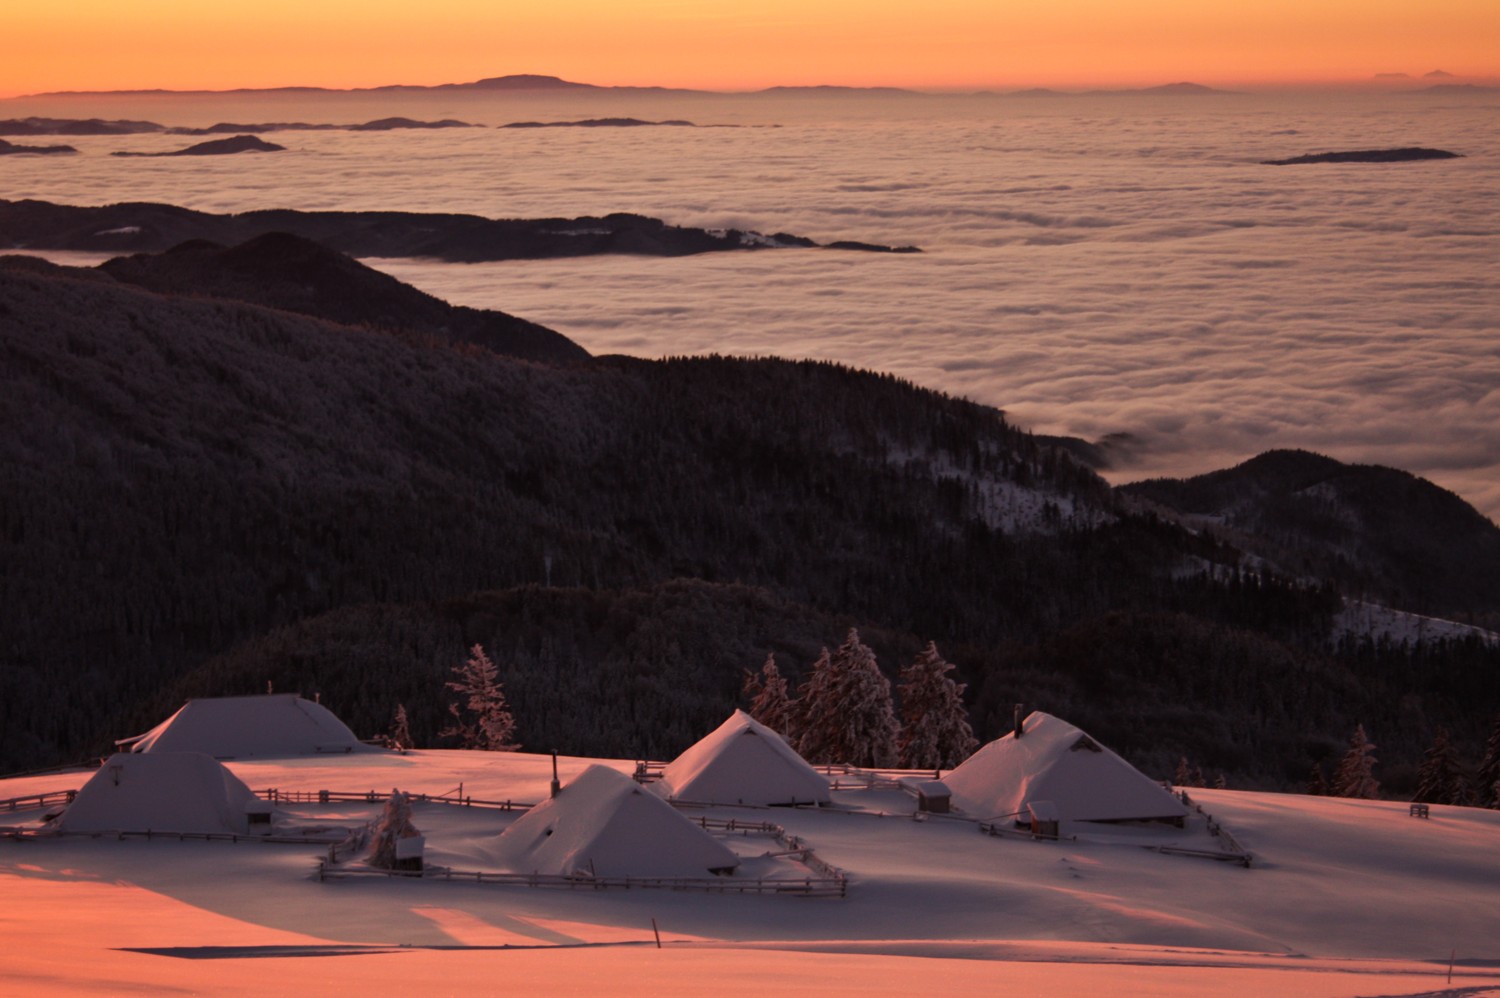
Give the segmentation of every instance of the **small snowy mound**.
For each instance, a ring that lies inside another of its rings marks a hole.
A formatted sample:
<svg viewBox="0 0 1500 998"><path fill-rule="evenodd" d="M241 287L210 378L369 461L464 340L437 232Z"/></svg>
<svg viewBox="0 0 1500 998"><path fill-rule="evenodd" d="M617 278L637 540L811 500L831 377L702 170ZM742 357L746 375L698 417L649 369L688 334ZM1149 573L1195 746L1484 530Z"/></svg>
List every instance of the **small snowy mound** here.
<svg viewBox="0 0 1500 998"><path fill-rule="evenodd" d="M671 799L705 803L770 805L830 803L829 781L815 771L781 736L739 709L733 715L714 731L693 745L665 767L662 780L652 788Z"/></svg>
<svg viewBox="0 0 1500 998"><path fill-rule="evenodd" d="M971 814L982 817L1024 817L1025 806L1032 802L1051 802L1062 821L1183 820L1188 810L1168 791L1072 724L1042 712L1032 712L1017 731L987 744L942 780L951 791L954 803Z"/></svg>
<svg viewBox="0 0 1500 998"><path fill-rule="evenodd" d="M727 847L628 777L606 766L592 765L564 788L558 796L536 806L501 834L492 854L501 865L515 872L604 877L694 878L732 871L740 861Z"/></svg>
<svg viewBox="0 0 1500 998"><path fill-rule="evenodd" d="M200 752L221 759L291 756L380 750L362 744L348 727L326 708L293 694L192 699L173 715L145 734L117 742L117 747L139 753L166 752Z"/></svg>
<svg viewBox="0 0 1500 998"><path fill-rule="evenodd" d="M204 754L159 752L148 755L119 753L109 758L81 789L55 823L64 832L154 832L202 834L217 833L248 834L248 810L267 810L258 797L223 765Z"/></svg>

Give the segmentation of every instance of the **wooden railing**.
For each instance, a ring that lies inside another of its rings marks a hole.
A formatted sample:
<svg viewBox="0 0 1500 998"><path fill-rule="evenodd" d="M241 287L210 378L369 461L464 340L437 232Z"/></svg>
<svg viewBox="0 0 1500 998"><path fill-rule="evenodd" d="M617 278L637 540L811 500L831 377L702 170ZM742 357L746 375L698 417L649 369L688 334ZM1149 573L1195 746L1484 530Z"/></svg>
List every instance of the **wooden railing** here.
<svg viewBox="0 0 1500 998"><path fill-rule="evenodd" d="M527 874L484 871L461 871L444 868L431 868L421 871L399 871L368 868L334 869L325 861L319 863L318 880L368 876L405 877L478 884L578 890L631 889L654 889L716 893L761 894L785 894L808 897L847 897L847 882L845 877L767 878L737 878L732 876L695 878L580 876L533 873Z"/></svg>
<svg viewBox="0 0 1500 998"><path fill-rule="evenodd" d="M16 797L0 800L0 810L11 811L42 808L57 804L64 804L71 803L75 798L78 792L75 788L70 790L46 792Z"/></svg>

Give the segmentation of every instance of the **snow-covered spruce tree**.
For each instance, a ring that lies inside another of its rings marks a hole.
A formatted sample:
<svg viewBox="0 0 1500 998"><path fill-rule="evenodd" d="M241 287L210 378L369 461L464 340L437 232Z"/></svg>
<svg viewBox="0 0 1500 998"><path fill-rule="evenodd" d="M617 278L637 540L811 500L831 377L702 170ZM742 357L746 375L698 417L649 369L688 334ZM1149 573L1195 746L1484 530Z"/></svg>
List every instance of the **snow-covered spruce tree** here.
<svg viewBox="0 0 1500 998"><path fill-rule="evenodd" d="M898 728L892 704L890 681L879 671L873 652L859 641L857 630L851 628L845 641L831 656L825 648L801 689L800 705L801 733L797 749L809 762L846 763L858 766L886 766L894 760Z"/></svg>
<svg viewBox="0 0 1500 998"><path fill-rule="evenodd" d="M899 767L913 769L951 769L972 754L977 745L962 698L966 687L946 675L955 667L941 657L934 642L930 642L901 673L898 691L901 707L901 730L898 742Z"/></svg>
<svg viewBox="0 0 1500 998"><path fill-rule="evenodd" d="M1349 748L1340 762L1333 779L1330 791L1330 796L1373 799L1378 796L1379 782L1372 776L1373 766L1378 762L1373 753L1376 746L1369 741L1362 724L1357 726L1350 740Z"/></svg>
<svg viewBox="0 0 1500 998"><path fill-rule="evenodd" d="M1482 760L1476 773L1474 790L1476 803L1480 806L1493 809L1500 808L1500 716L1497 716L1486 744Z"/></svg>
<svg viewBox="0 0 1500 998"><path fill-rule="evenodd" d="M1305 794L1319 796L1329 796L1329 788L1322 764L1318 763L1313 766L1306 785Z"/></svg>
<svg viewBox="0 0 1500 998"><path fill-rule="evenodd" d="M403 752L413 747L408 718L404 703L398 703L394 715L388 741L391 747Z"/></svg>
<svg viewBox="0 0 1500 998"><path fill-rule="evenodd" d="M795 742L794 722L796 715L796 706L789 693L786 679L781 676L773 655L768 653L759 673L747 673L743 690L750 703L748 714L756 720L780 734L790 742Z"/></svg>
<svg viewBox="0 0 1500 998"><path fill-rule="evenodd" d="M1447 730L1441 727L1436 734L1432 746L1427 750L1417 776L1417 786L1412 798L1413 802L1435 804L1466 804L1469 800L1468 785L1460 767Z"/></svg>
<svg viewBox="0 0 1500 998"><path fill-rule="evenodd" d="M443 737L456 736L464 748L492 751L517 751L520 746L511 741L515 726L496 668L480 645L476 643L470 651L470 657L462 664L454 667L452 679L445 684L446 688L460 694L460 702L450 703L449 710L452 720L439 734Z"/></svg>

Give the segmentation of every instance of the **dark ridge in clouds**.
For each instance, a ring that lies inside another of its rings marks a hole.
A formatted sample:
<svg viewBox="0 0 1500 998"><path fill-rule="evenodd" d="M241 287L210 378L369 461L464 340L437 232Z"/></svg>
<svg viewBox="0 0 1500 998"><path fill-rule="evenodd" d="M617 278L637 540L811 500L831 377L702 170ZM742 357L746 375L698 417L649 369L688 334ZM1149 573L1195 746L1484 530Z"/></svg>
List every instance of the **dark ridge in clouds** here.
<svg viewBox="0 0 1500 998"><path fill-rule="evenodd" d="M1262 165L1295 165L1325 163L1395 163L1463 158L1461 154L1444 150L1416 147L1401 147L1388 149L1330 152L1302 155L1289 158L1262 161Z"/></svg>
<svg viewBox="0 0 1500 998"><path fill-rule="evenodd" d="M192 239L232 244L274 231L296 234L352 255L370 257L430 257L455 263L615 254L679 256L713 252L797 248L900 254L921 253L919 248L840 239L823 245L789 233L764 234L735 228L713 229L673 226L652 218L622 212L599 218L490 219L467 215L400 212L306 212L282 209L219 215L160 204L131 203L94 207L59 205L36 201L0 202L0 241L19 249L101 250L108 252L159 251ZM250 136L207 142L175 154L115 153L135 156L204 155L210 150L225 153L264 148L283 149Z"/></svg>
<svg viewBox="0 0 1500 998"><path fill-rule="evenodd" d="M578 128L625 127L687 127L691 128L704 127L743 127L735 125L712 125L700 126L691 121L678 119L656 121L627 117L612 117L608 118L594 118L572 121L520 121L504 124L496 127L511 129L580 127Z"/></svg>
<svg viewBox="0 0 1500 998"><path fill-rule="evenodd" d="M150 158L188 156L214 156L247 153L277 152L285 151L286 147L262 140L252 135L239 135L229 138L204 142L174 151L155 153L128 151L117 151L110 154L117 157L127 157Z"/></svg>
<svg viewBox="0 0 1500 998"><path fill-rule="evenodd" d="M202 128L180 127L166 128L165 133L175 135L196 135L254 133L285 131L385 131L412 129L431 129L484 127L455 119L446 119L435 121L423 121L402 117L388 117L359 124L333 124L298 122L279 122L256 124L218 123Z"/></svg>
<svg viewBox="0 0 1500 998"><path fill-rule="evenodd" d="M64 145L32 146L15 144L0 139L0 155L25 154L62 154L77 153L78 151L74 146Z"/></svg>

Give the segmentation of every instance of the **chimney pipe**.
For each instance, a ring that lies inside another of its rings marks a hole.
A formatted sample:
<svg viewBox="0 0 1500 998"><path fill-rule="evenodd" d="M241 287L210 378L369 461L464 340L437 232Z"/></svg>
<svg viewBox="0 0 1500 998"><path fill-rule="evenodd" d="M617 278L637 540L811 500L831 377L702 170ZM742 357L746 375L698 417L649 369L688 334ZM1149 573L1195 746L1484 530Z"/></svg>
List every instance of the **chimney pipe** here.
<svg viewBox="0 0 1500 998"><path fill-rule="evenodd" d="M1014 704L1013 725L1014 737L1018 739L1022 737L1023 733L1023 721L1025 714L1025 704L1021 703Z"/></svg>
<svg viewBox="0 0 1500 998"><path fill-rule="evenodd" d="M556 798L560 792L560 783L558 777L557 757L558 753L555 748L552 752L552 768L553 772L550 790L550 794L551 798Z"/></svg>

